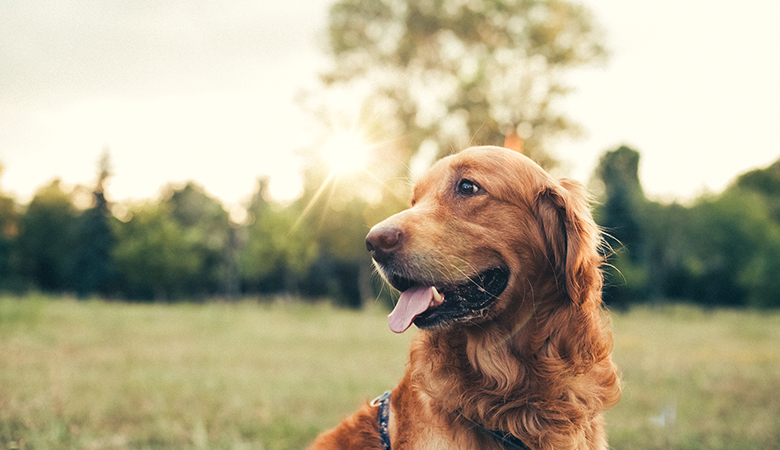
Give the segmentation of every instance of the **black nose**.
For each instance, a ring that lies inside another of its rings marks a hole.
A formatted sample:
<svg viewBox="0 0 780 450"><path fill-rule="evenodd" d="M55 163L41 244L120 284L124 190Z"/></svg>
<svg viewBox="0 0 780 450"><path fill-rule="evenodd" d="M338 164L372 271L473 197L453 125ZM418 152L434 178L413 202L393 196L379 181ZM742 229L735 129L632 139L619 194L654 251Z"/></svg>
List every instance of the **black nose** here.
<svg viewBox="0 0 780 450"><path fill-rule="evenodd" d="M373 258L378 262L384 262L402 247L402 232L397 228L390 226L376 226L371 229L366 238L366 248L371 253Z"/></svg>

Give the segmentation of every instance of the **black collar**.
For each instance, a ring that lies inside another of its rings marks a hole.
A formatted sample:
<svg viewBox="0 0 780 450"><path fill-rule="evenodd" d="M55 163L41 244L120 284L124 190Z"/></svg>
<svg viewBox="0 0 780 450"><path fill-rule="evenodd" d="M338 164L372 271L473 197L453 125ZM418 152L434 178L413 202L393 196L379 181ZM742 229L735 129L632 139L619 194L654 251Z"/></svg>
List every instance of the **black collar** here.
<svg viewBox="0 0 780 450"><path fill-rule="evenodd" d="M458 409L458 414L465 419L490 436L506 450L531 450L523 441L510 433L498 430L492 430L487 428L481 424L465 416Z"/></svg>
<svg viewBox="0 0 780 450"><path fill-rule="evenodd" d="M378 421L380 437L384 450L391 450L391 446L389 434L389 424L390 402L391 392L389 390L375 399L369 404L374 407L378 407ZM506 450L531 450L520 439L510 433L497 430L492 430L488 429L479 423L465 416L458 410L458 414L484 432L488 434L499 444Z"/></svg>
<svg viewBox="0 0 780 450"><path fill-rule="evenodd" d="M391 397L391 391L386 391L384 394L374 399L369 405L373 407L378 407L378 421L380 438L384 450L391 450L391 443L389 433L390 395Z"/></svg>

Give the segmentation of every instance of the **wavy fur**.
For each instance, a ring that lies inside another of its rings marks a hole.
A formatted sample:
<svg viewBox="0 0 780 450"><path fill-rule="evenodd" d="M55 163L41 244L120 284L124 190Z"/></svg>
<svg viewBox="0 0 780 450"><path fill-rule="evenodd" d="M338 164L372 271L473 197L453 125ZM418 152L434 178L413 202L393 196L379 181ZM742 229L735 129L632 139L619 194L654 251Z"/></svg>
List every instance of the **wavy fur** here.
<svg viewBox="0 0 780 450"><path fill-rule="evenodd" d="M528 159L509 150L491 147L476 147L441 161L416 185L412 208L382 222L401 231L404 241L393 256L393 264L379 265L383 274L396 270L408 275L423 271L433 281L457 279L499 263L509 266L512 275L505 290L484 313L470 321L420 331L413 342L405 376L392 393L391 435L394 449L501 448L466 417L488 428L509 432L533 449L602 449L607 447L602 412L619 402L620 388L617 370L611 360L612 338L601 300L602 278L601 235L589 212L589 198L583 186L568 179L556 181ZM376 409L367 406L334 429L320 436L312 449L354 449L377 448ZM452 193L459 180L468 179L480 185L480 195L467 198Z"/></svg>

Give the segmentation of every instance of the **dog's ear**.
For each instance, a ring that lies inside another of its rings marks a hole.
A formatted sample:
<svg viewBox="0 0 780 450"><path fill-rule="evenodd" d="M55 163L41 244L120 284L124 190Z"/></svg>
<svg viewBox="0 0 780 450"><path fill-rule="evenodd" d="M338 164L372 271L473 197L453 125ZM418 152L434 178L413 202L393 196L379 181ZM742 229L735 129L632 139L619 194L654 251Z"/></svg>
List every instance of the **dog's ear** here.
<svg viewBox="0 0 780 450"><path fill-rule="evenodd" d="M592 218L589 206L589 196L583 185L570 179L563 179L557 184L544 189L537 195L535 209L546 243L547 256L555 271L559 287L576 303L580 304L586 302L591 294L600 290L602 282L600 268L602 261L599 251L600 237L598 228Z"/></svg>

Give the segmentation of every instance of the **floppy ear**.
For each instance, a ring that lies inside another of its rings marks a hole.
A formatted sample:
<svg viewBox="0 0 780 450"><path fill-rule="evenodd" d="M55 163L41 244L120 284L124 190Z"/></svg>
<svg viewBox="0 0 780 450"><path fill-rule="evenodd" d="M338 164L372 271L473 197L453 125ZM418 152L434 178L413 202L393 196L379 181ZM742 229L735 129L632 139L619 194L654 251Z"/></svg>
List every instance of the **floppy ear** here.
<svg viewBox="0 0 780 450"><path fill-rule="evenodd" d="M589 294L600 291L602 283L600 268L603 259L599 253L600 236L598 228L592 218L589 206L589 196L583 185L573 180L562 179L559 184L547 187L538 194L535 207L537 216L546 242L548 257L555 271L559 287L576 303L581 304L588 300Z"/></svg>

